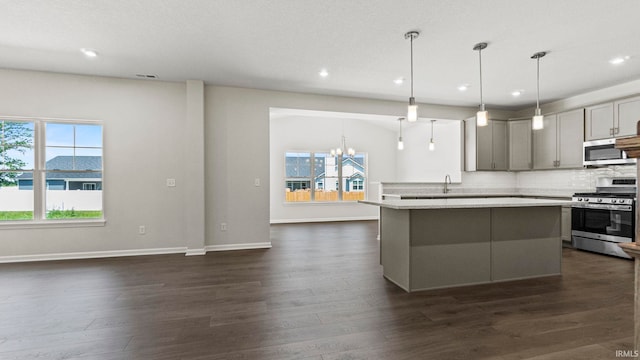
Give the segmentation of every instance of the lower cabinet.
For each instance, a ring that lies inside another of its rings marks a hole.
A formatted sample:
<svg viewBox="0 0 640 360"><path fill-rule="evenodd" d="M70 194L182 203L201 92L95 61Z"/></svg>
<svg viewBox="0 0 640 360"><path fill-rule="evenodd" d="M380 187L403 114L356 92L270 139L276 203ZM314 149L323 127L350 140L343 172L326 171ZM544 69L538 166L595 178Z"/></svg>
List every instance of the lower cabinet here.
<svg viewBox="0 0 640 360"><path fill-rule="evenodd" d="M567 242L571 242L571 226L572 228L571 219L571 206L567 206L562 208L561 219L561 240Z"/></svg>

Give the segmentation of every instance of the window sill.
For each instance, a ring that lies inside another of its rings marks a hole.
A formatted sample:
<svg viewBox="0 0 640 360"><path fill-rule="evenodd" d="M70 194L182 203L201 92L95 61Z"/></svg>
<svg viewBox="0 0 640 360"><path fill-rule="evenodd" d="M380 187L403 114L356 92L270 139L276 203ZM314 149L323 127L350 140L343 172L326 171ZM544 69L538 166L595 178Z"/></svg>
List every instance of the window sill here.
<svg viewBox="0 0 640 360"><path fill-rule="evenodd" d="M27 220L23 221L12 221L0 222L0 230L19 229L29 229L52 228L71 228L94 227L103 227L106 223L106 219L89 219L85 220L51 220L31 221Z"/></svg>
<svg viewBox="0 0 640 360"><path fill-rule="evenodd" d="M321 201L311 202L313 201L305 202L283 202L284 206L293 205L293 206L306 205L314 205L312 206L319 205L353 205L358 204L358 200L349 200L345 201Z"/></svg>

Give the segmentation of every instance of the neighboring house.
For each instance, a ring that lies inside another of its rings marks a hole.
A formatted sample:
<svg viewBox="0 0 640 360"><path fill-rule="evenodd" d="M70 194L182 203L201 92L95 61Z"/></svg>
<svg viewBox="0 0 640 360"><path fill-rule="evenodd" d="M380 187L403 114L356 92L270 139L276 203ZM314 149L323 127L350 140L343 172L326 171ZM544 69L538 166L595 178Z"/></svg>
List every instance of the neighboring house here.
<svg viewBox="0 0 640 360"><path fill-rule="evenodd" d="M364 174L364 165L359 163L357 160L351 157L343 157L342 163L343 191L360 191L364 190L363 184ZM316 189L322 189L327 191L338 190L338 167L335 163L335 158L326 158L323 171L318 174L314 179ZM335 181L327 181L327 178L335 179Z"/></svg>
<svg viewBox="0 0 640 360"><path fill-rule="evenodd" d="M310 157L286 157L285 161L286 173L286 186L292 191L311 188L311 181L303 178L311 178L311 172ZM314 184L316 190L334 191L338 191L338 167L335 157L315 157L315 169ZM345 156L342 161L343 191L364 191L364 167L363 158L359 157L354 158Z"/></svg>
<svg viewBox="0 0 640 360"><path fill-rule="evenodd" d="M46 173L46 184L48 190L102 190L102 173L94 171L102 169L102 156L57 156L46 162L46 170L56 170ZM19 190L33 190L33 177L32 173L24 173L17 177ZM62 170L74 170L74 172L59 172ZM76 172L84 170L94 170L89 172Z"/></svg>

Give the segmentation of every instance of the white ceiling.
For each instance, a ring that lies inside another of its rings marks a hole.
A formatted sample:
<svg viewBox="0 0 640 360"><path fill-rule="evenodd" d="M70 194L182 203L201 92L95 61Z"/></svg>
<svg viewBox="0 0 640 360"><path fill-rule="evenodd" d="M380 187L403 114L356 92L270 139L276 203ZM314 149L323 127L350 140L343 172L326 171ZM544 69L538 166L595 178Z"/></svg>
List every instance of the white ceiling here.
<svg viewBox="0 0 640 360"><path fill-rule="evenodd" d="M640 78L640 0L629 0L318 0L0 0L0 67L134 78L136 74L155 74L162 80L177 81L200 79L210 84L407 101L410 82L397 86L392 81L399 77L409 78L410 43L403 34L412 29L422 33L414 42L415 96L419 102L472 106L479 103L478 70L478 52L472 50L474 44L483 41L490 44L482 53L484 98L488 108L518 109L535 104L536 64L531 55L539 51L550 52L541 61L541 101L546 102ZM100 57L88 60L80 52L80 48L96 48ZM615 56L630 56L629 61L615 67L607 62ZM467 92L458 92L457 86L463 83L471 84ZM331 73L327 78L319 78L318 73L324 67ZM515 99L509 94L518 88L526 92Z"/></svg>

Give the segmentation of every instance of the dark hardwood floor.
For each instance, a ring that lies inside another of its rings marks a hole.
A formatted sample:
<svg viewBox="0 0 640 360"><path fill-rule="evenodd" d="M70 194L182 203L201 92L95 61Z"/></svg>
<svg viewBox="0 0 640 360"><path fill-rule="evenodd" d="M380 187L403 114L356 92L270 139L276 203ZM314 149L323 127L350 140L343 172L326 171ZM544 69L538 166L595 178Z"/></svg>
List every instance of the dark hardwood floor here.
<svg viewBox="0 0 640 360"><path fill-rule="evenodd" d="M407 294L382 278L379 257L376 221L347 223L272 225L272 249L210 253L204 256L167 255L0 265L0 359L200 359L307 359L312 360L367 359L616 359L616 350L632 350L633 327L633 262L564 248L563 276Z"/></svg>

